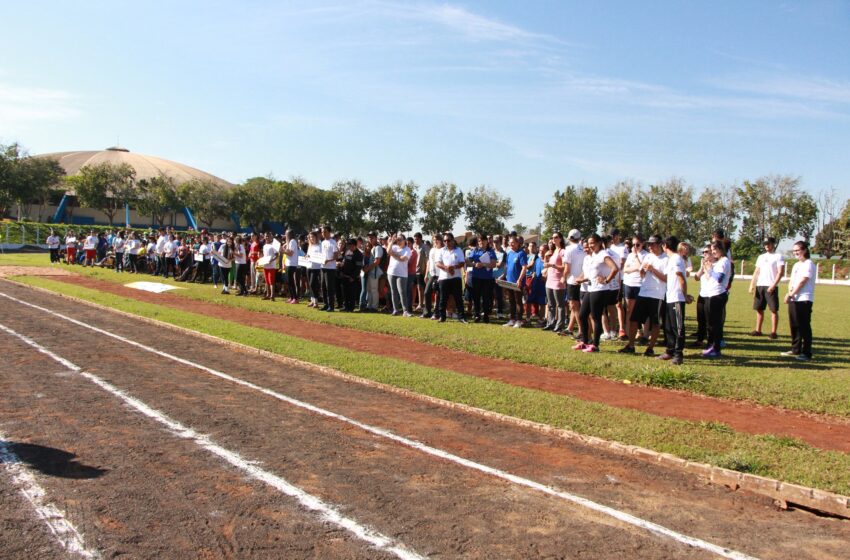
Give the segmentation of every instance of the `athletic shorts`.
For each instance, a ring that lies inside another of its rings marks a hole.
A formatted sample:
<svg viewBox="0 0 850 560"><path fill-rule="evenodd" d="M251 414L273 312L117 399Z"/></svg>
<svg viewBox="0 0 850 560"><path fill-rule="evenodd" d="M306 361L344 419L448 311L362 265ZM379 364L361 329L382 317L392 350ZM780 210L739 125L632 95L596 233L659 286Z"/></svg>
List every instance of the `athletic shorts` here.
<svg viewBox="0 0 850 560"><path fill-rule="evenodd" d="M273 285L275 282L277 271L276 269L270 269L262 268L263 272L264 278L266 285Z"/></svg>
<svg viewBox="0 0 850 560"><path fill-rule="evenodd" d="M641 288L640 286L630 286L627 285L623 286L625 298L627 300L633 300L637 299Z"/></svg>
<svg viewBox="0 0 850 560"><path fill-rule="evenodd" d="M765 307L769 308L772 313L777 313L779 305L778 288L773 291L773 293L768 293L768 286L757 286L755 291L753 303L753 309L759 311L764 311Z"/></svg>
<svg viewBox="0 0 850 560"><path fill-rule="evenodd" d="M86 260L96 260L96 249L86 249L85 252L85 256Z"/></svg>
<svg viewBox="0 0 850 560"><path fill-rule="evenodd" d="M612 290L607 290L606 306L611 306L615 305L620 302L620 298L621 292L619 288Z"/></svg>
<svg viewBox="0 0 850 560"><path fill-rule="evenodd" d="M636 303L630 318L631 322L642 324L649 321L651 327L659 326L663 305L663 301L658 299L638 296Z"/></svg>
<svg viewBox="0 0 850 560"><path fill-rule="evenodd" d="M416 274L416 279L415 277L416 285L417 286L424 288L426 285L425 274Z"/></svg>
<svg viewBox="0 0 850 560"><path fill-rule="evenodd" d="M567 301L580 301L581 295L580 285L576 284L567 284Z"/></svg>

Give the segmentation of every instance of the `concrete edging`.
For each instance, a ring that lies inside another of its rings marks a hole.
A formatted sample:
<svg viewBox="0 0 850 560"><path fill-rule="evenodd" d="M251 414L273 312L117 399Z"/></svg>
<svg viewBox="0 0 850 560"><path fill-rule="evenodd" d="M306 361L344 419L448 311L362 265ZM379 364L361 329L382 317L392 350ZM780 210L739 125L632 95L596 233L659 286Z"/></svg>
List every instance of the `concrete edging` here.
<svg viewBox="0 0 850 560"><path fill-rule="evenodd" d="M176 325L112 308L72 296L6 279L19 286L63 298L92 307L136 319L159 327L163 327L273 359L279 362L312 370L352 382L448 408L459 410L498 421L532 429L561 438L622 455L658 464L702 477L710 483L725 486L733 490L742 490L770 498L782 505L793 504L844 518L850 519L850 497L818 489L687 460L671 454L581 434L572 431L422 394L406 389L355 376L332 368L292 358Z"/></svg>

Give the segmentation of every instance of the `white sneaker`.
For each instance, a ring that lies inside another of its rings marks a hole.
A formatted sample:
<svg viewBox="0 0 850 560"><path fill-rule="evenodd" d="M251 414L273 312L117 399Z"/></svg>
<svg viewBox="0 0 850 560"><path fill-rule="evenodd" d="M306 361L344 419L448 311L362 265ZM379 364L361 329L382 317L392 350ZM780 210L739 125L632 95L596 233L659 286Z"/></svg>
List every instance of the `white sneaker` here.
<svg viewBox="0 0 850 560"><path fill-rule="evenodd" d="M510 320L502 326L507 327L515 327L513 326L517 323L513 320Z"/></svg>
<svg viewBox="0 0 850 560"><path fill-rule="evenodd" d="M412 314L408 312L404 312L403 315L405 317L410 317L414 316Z"/></svg>
<svg viewBox="0 0 850 560"><path fill-rule="evenodd" d="M524 322L520 320L521 321L517 321L513 324L513 328L521 328L524 326Z"/></svg>
<svg viewBox="0 0 850 560"><path fill-rule="evenodd" d="M604 333L600 336L600 340L605 341L606 341L610 340L610 336L608 332Z"/></svg>
<svg viewBox="0 0 850 560"><path fill-rule="evenodd" d="M496 318L499 319L503 319L504 317L502 313L497 313Z"/></svg>

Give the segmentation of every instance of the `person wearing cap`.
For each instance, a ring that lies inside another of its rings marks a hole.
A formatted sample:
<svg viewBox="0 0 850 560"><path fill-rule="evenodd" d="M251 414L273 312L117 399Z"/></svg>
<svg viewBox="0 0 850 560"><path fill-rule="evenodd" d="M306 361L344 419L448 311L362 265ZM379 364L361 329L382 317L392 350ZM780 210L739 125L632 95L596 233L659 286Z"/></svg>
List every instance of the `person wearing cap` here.
<svg viewBox="0 0 850 560"><path fill-rule="evenodd" d="M783 356L793 356L800 361L809 361L812 357L812 344L813 338L811 324L811 318L817 272L816 267L810 258L809 244L804 241L798 241L794 244L793 253L797 260L792 269L788 290L784 300L789 307L789 324L791 332L792 342L791 350L782 353Z"/></svg>
<svg viewBox="0 0 850 560"><path fill-rule="evenodd" d="M650 330L650 336L644 356L650 357L655 356L654 349L659 333L663 303L666 293L666 283L660 279L658 273L663 274L666 267L667 256L662 249L662 239L656 235L651 235L645 244L649 251L642 259L639 271L643 280L632 313L629 318L629 340L626 346L620 349L619 353L635 353L635 340L640 326L648 322Z"/></svg>
<svg viewBox="0 0 850 560"><path fill-rule="evenodd" d="M753 308L756 312L756 323L755 328L749 335L754 336L761 336L764 317L764 309L769 307L771 314L771 326L770 339L777 339L779 297L778 296L778 286L782 278L784 269L784 259L782 255L775 252L777 240L773 237L767 237L763 243L765 252L758 257L749 288L749 293L754 294Z"/></svg>
<svg viewBox="0 0 850 560"><path fill-rule="evenodd" d="M564 265L564 275L566 276L567 298L569 307L570 315L566 328L562 334L570 334L578 323L578 319L581 307L581 285L576 280L582 273L584 259L586 255L581 243L582 235L578 229L571 229L567 235L569 244L565 250L563 259Z"/></svg>

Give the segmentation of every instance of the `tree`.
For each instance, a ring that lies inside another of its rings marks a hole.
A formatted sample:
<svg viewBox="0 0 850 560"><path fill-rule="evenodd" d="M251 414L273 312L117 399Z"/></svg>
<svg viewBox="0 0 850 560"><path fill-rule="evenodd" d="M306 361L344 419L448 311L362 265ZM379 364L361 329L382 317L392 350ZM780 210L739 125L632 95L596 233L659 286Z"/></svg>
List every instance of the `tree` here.
<svg viewBox="0 0 850 560"><path fill-rule="evenodd" d="M370 221L377 230L384 232L410 231L417 214L418 204L418 186L412 182L404 184L400 181L392 184L381 186L375 190L371 198L369 213Z"/></svg>
<svg viewBox="0 0 850 560"><path fill-rule="evenodd" d="M104 162L99 164L83 166L76 175L66 178L67 182L75 192L81 205L100 210L107 216L110 225L114 225L114 215L136 197L135 171L128 163L116 165L108 162Z"/></svg>
<svg viewBox="0 0 850 560"><path fill-rule="evenodd" d="M597 187L576 186L570 185L562 191L556 191L553 196L553 201L544 205L543 221L544 227L544 235L548 236L558 230L566 235L568 231L575 228L582 232L586 236L597 231L599 223L599 200Z"/></svg>
<svg viewBox="0 0 850 560"><path fill-rule="evenodd" d="M272 219L274 209L273 198L274 180L266 177L255 177L247 180L242 184L235 187L228 192L227 201L230 208L239 218L242 225L247 225L256 231L261 229L263 223Z"/></svg>
<svg viewBox="0 0 850 560"><path fill-rule="evenodd" d="M338 218L338 213L340 209L337 204L337 195L332 191L321 189L299 177L279 183L281 188L280 200L282 204L277 214L282 222L289 228L297 230L309 230L324 224L333 225Z"/></svg>
<svg viewBox="0 0 850 560"><path fill-rule="evenodd" d="M524 236L528 233L528 229L524 224L520 223L517 223L512 226L511 227L511 232L512 232L516 231L517 235Z"/></svg>
<svg viewBox="0 0 850 560"><path fill-rule="evenodd" d="M368 226L368 211L371 198L371 192L358 181L354 180L338 181L331 186L331 191L335 199L336 212L332 224L335 230L347 236L364 234Z"/></svg>
<svg viewBox="0 0 850 560"><path fill-rule="evenodd" d="M151 216L152 223L162 226L168 213L178 210L179 206L176 183L172 177L162 174L148 179L143 179L138 182L138 197L135 204L137 212L142 215L147 215Z"/></svg>
<svg viewBox="0 0 850 560"><path fill-rule="evenodd" d="M648 203L649 233L655 233L663 235L674 235L682 240L691 240L693 235L692 228L692 223L694 207L694 191L692 186L686 186L682 179L674 177L665 182L650 186L645 198Z"/></svg>
<svg viewBox="0 0 850 560"><path fill-rule="evenodd" d="M605 230L616 228L620 230L624 236L632 235L637 232L647 232L649 228L648 217L649 213L646 207L647 199L643 195L641 184L628 180L617 183L606 191L602 198L599 210L599 215L602 225Z"/></svg>
<svg viewBox="0 0 850 560"><path fill-rule="evenodd" d="M504 197L493 189L482 185L473 189L464 195L464 211L467 229L480 235L503 233L506 227L504 222L513 216L513 204L510 197Z"/></svg>
<svg viewBox="0 0 850 560"><path fill-rule="evenodd" d="M818 232L815 239L815 244L814 251L828 259L835 255L837 234L839 233L839 224L838 220L842 207L838 192L835 188L820 192L818 199L818 213L817 224Z"/></svg>
<svg viewBox="0 0 850 560"><path fill-rule="evenodd" d="M196 219L210 229L216 219L228 217L230 210L226 203L227 195L222 185L211 180L203 179L194 179L177 186L177 196L181 203L191 209Z"/></svg>
<svg viewBox="0 0 850 560"><path fill-rule="evenodd" d="M694 202L691 220L690 233L686 238L696 244L700 244L709 241L714 231L722 229L728 238L733 238L739 218L739 207L737 191L734 187L722 187L709 187L703 190Z"/></svg>
<svg viewBox="0 0 850 560"><path fill-rule="evenodd" d="M0 146L0 215L7 213L13 203L17 205L17 216L19 220L30 213L31 204L38 204L41 210L46 206L51 196L57 189L65 172L56 160L51 158L37 157L30 157L18 143L7 146Z"/></svg>
<svg viewBox="0 0 850 560"><path fill-rule="evenodd" d="M742 217L742 235L750 236L760 245L766 237L773 236L779 240L800 235L808 239L814 233L814 225L817 213L817 206L812 196L800 190L800 177L772 175L760 178L752 182L746 180L738 190Z"/></svg>
<svg viewBox="0 0 850 560"><path fill-rule="evenodd" d="M454 183L441 182L428 188L421 200L422 217L420 221L422 230L429 233L440 233L452 230L455 223L464 210L464 195Z"/></svg>

